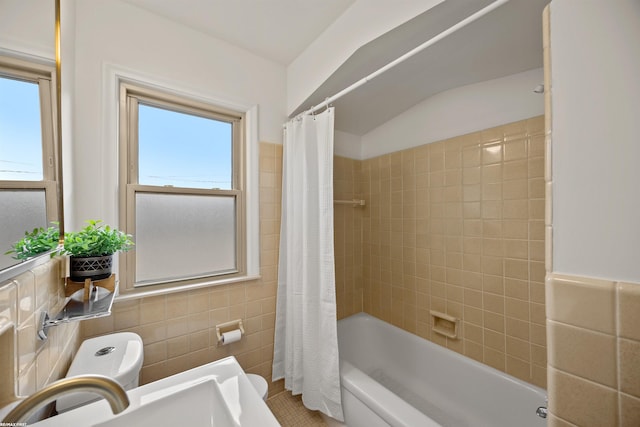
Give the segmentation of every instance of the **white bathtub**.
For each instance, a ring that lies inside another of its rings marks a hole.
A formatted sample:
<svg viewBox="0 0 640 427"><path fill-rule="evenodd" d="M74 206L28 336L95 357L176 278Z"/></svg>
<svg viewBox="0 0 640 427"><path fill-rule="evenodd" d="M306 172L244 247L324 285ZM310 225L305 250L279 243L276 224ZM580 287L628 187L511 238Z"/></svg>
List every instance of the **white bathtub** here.
<svg viewBox="0 0 640 427"><path fill-rule="evenodd" d="M346 426L351 427L404 426L409 427L451 426L456 427L538 427L546 425L546 420L536 415L537 407L546 406L546 391L536 387L363 313L360 313L338 321L338 333L341 364L342 396Z"/></svg>

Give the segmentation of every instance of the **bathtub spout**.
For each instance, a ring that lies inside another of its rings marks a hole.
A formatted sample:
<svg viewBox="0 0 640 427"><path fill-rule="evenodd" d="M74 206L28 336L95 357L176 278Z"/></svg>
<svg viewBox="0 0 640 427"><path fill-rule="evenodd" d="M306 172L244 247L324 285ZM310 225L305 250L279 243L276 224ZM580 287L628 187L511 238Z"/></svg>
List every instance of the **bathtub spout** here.
<svg viewBox="0 0 640 427"><path fill-rule="evenodd" d="M542 406L537 408L536 413L539 417L547 419L548 410L547 407L544 407Z"/></svg>

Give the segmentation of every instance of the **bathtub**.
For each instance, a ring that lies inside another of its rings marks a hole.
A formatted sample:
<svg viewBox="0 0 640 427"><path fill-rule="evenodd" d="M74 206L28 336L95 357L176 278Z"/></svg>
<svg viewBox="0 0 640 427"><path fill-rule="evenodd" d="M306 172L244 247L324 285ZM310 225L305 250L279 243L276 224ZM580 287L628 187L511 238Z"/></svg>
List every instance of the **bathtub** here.
<svg viewBox="0 0 640 427"><path fill-rule="evenodd" d="M395 426L418 427L444 426L459 427L538 427L546 425L546 420L536 414L537 407L546 406L546 392L541 389L419 337L364 313L360 313L338 321L338 334L341 370L342 398L346 426L351 427L374 427ZM329 425L342 425L330 420Z"/></svg>

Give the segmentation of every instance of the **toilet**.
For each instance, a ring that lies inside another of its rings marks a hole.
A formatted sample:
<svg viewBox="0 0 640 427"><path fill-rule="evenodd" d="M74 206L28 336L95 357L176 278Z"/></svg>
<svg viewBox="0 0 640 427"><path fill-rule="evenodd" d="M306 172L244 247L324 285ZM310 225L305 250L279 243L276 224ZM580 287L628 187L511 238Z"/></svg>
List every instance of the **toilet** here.
<svg viewBox="0 0 640 427"><path fill-rule="evenodd" d="M139 386L139 376L143 362L143 342L139 335L129 332L121 332L88 339L83 342L77 352L65 377L96 374L109 377L117 381L126 391ZM59 414L101 399L98 395L91 393L72 393L59 398L56 403L56 409Z"/></svg>
<svg viewBox="0 0 640 427"><path fill-rule="evenodd" d="M246 374L254 388L262 398L266 402L268 395L268 385L266 380L262 376L254 374Z"/></svg>

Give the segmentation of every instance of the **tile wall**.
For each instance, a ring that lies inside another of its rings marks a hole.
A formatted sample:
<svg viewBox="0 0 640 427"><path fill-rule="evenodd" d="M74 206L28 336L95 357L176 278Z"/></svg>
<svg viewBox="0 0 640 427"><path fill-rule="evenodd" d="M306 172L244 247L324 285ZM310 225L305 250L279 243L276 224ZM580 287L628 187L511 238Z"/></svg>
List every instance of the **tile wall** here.
<svg viewBox="0 0 640 427"><path fill-rule="evenodd" d="M336 272L336 291L337 313L338 319L363 311L363 260L362 229L363 207L344 204L335 204L334 211L334 245ZM361 161L335 156L334 161L334 200L347 200L362 199Z"/></svg>
<svg viewBox="0 0 640 427"><path fill-rule="evenodd" d="M260 176L261 280L125 301L115 301L112 316L83 322L82 327L82 339L113 332L128 331L137 333L143 338L145 355L142 371L141 384L147 383L233 354L247 372L259 374L269 380L270 395L283 390L283 382L271 383L277 280L277 268L280 216L282 161L282 145L260 143ZM224 346L218 346L215 328L217 324L242 317L246 334L240 342Z"/></svg>
<svg viewBox="0 0 640 427"><path fill-rule="evenodd" d="M58 256L0 285L0 323L13 325L2 338L0 376L0 394L4 399L9 398L15 389L20 396L28 396L51 382L63 378L80 343L79 323L69 323L49 328L47 341L41 341L36 337L41 312L46 311L51 315L57 314L64 305L64 279L66 268L65 259ZM14 354L11 354L11 343L4 338L13 339L14 347ZM45 408L39 414L39 418L43 417L49 408Z"/></svg>
<svg viewBox="0 0 640 427"><path fill-rule="evenodd" d="M360 220L362 225L362 282L356 280L350 285L345 281L338 293L341 314L351 314L346 306L356 309L358 304L343 301L357 296L362 288L364 311L411 332L539 386L546 387L546 351L544 265L545 245L544 118L538 117L366 160L360 163L341 158L335 169L336 194L354 194L365 199L368 205L359 211L349 207L336 207L336 225L341 221L342 211L349 210L348 236L340 238L351 239ZM460 318L461 336L457 339L450 339L432 332L431 309ZM358 260L359 252L354 250L353 260ZM359 169L361 178L354 177Z"/></svg>
<svg viewBox="0 0 640 427"><path fill-rule="evenodd" d="M550 426L639 426L640 420L640 284L609 281L605 280L555 274L550 274L546 281L548 300L547 308L549 339L549 392Z"/></svg>

